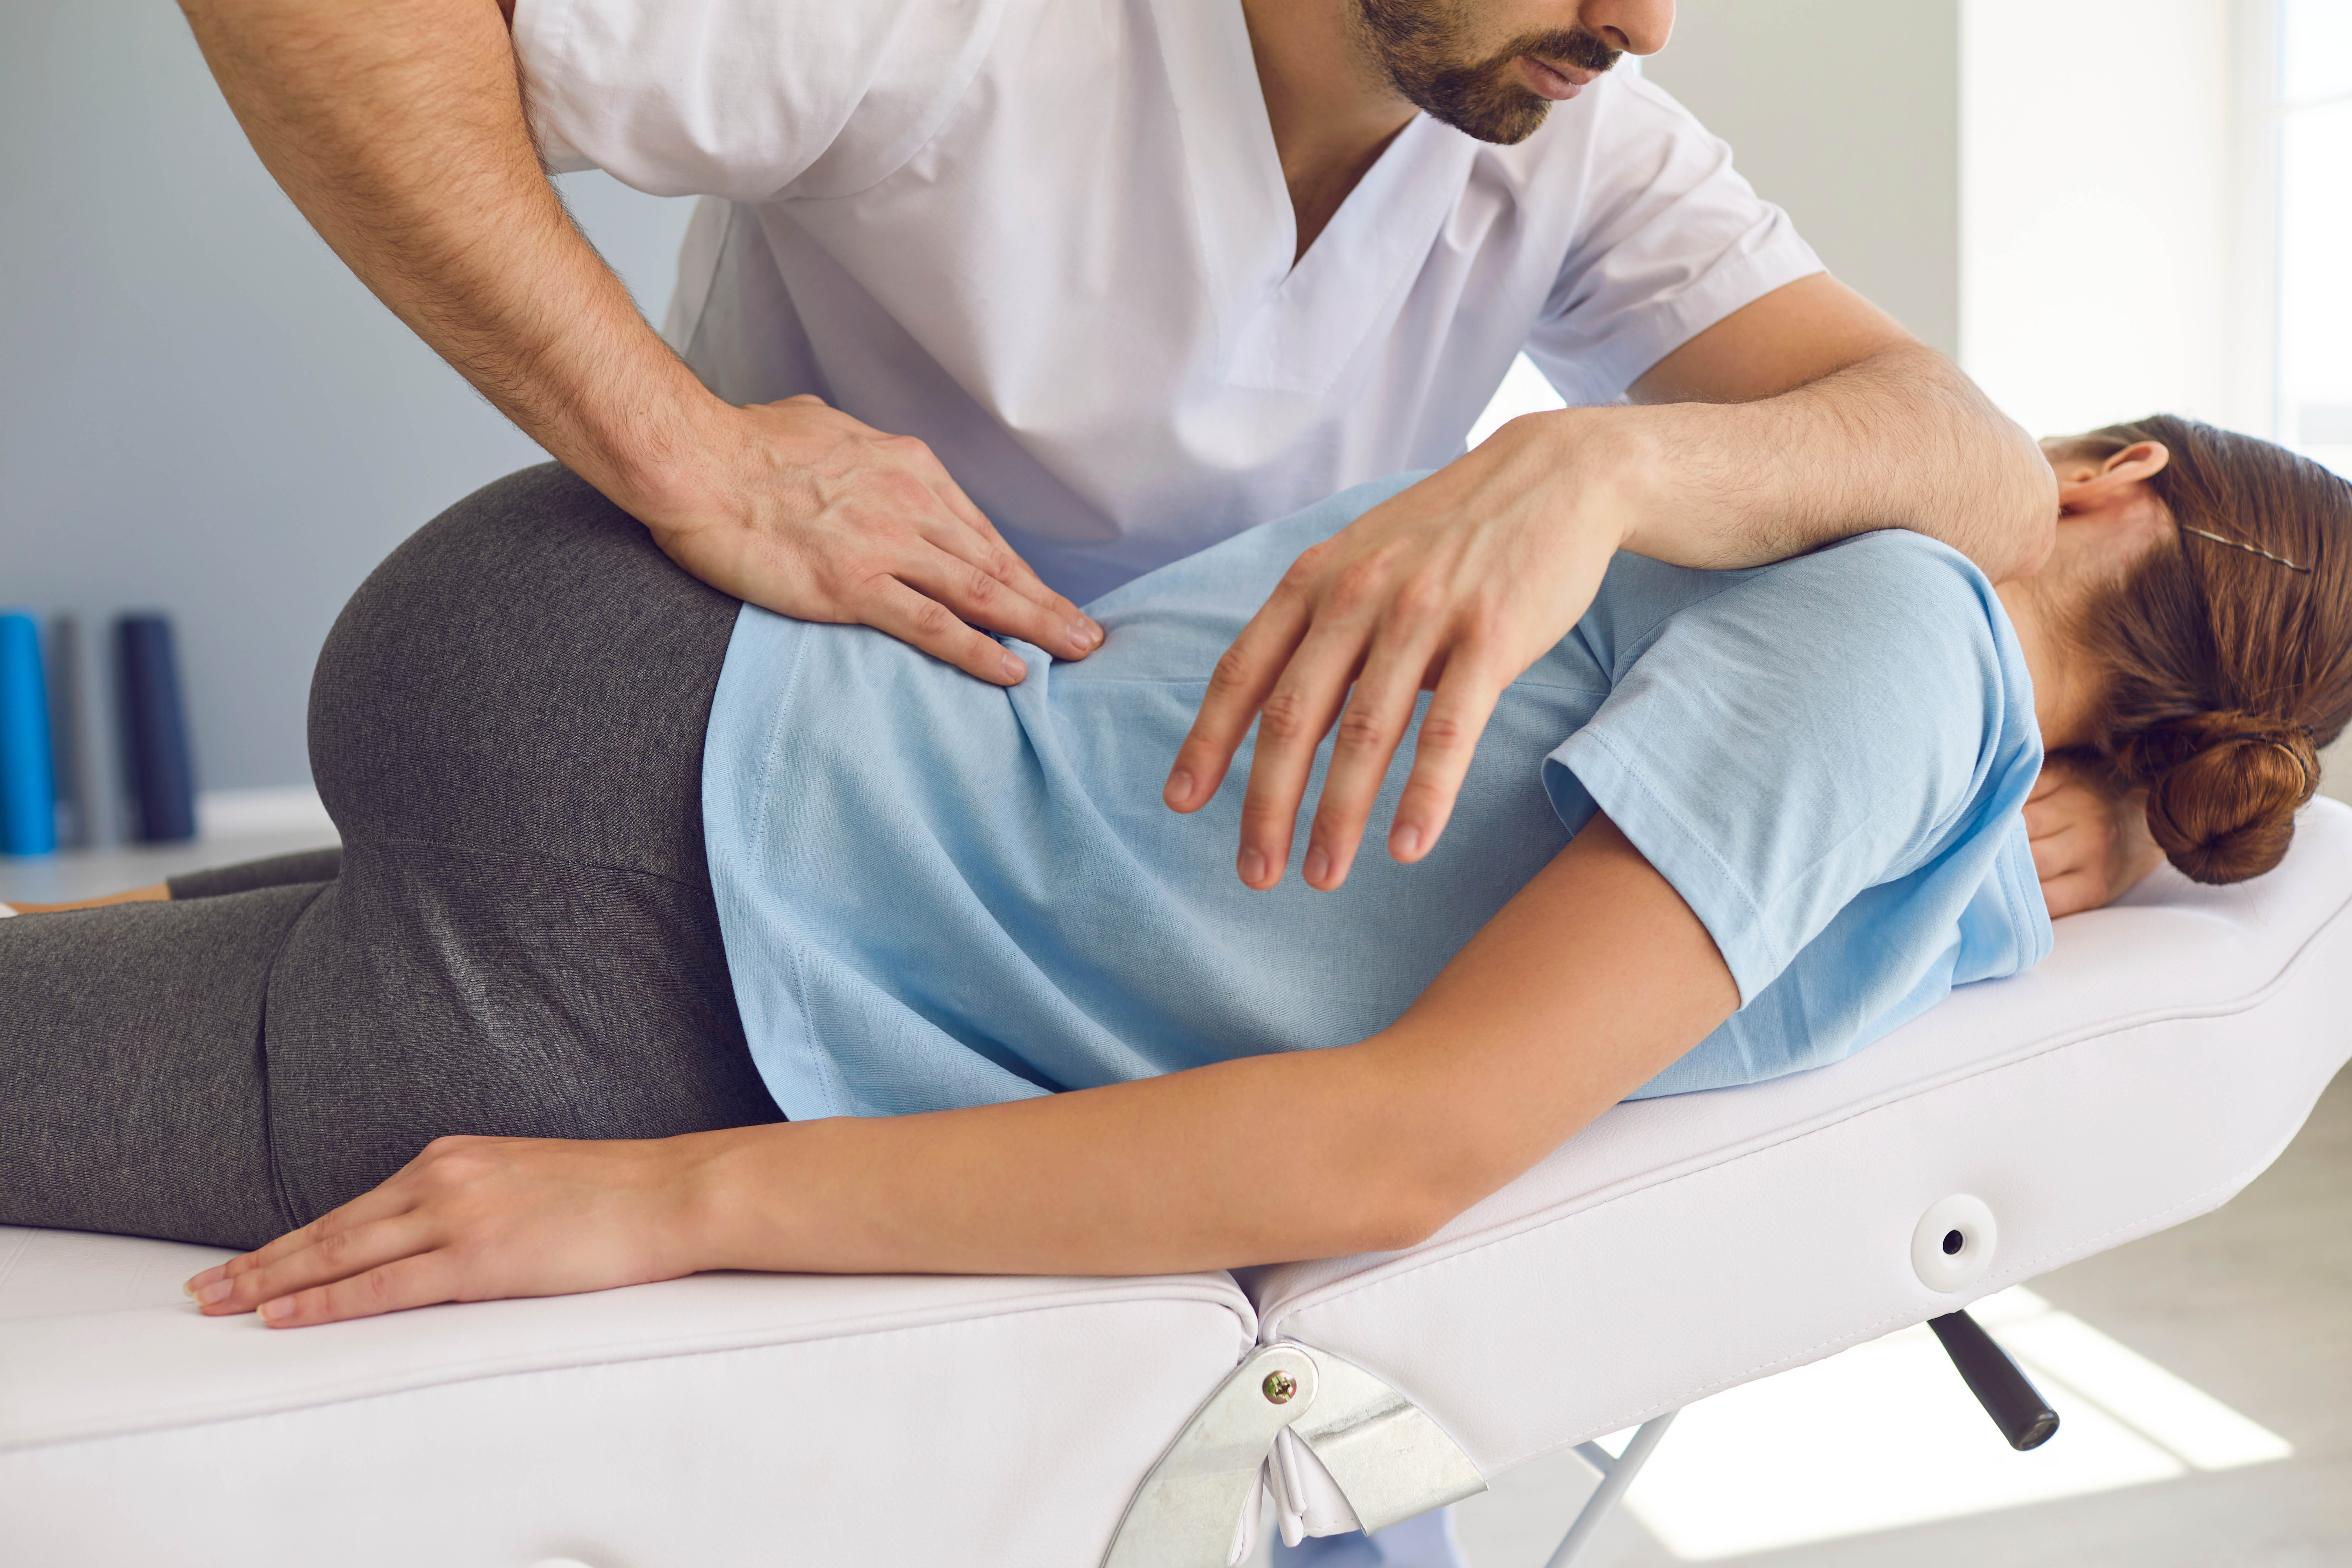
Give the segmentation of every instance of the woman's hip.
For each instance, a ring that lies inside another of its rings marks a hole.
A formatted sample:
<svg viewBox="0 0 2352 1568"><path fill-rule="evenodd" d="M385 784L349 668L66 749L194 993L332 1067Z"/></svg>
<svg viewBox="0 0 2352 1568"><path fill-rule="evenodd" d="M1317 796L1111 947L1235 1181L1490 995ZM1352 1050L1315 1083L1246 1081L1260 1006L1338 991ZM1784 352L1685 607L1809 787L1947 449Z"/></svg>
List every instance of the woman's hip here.
<svg viewBox="0 0 2352 1568"><path fill-rule="evenodd" d="M455 505L394 552L352 597L323 647L312 687L309 730L314 778L347 846L388 839L448 844L642 872L708 886L699 816L703 731L740 605L682 572L661 552L642 526L572 473L551 463L504 478Z"/></svg>

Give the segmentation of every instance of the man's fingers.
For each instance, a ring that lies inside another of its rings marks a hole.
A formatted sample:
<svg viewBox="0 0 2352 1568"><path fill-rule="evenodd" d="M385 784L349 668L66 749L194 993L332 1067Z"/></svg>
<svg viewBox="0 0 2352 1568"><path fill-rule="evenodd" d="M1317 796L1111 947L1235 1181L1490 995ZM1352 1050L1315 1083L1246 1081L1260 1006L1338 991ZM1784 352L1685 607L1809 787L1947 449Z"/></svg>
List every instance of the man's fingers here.
<svg viewBox="0 0 2352 1568"><path fill-rule="evenodd" d="M943 603L971 625L1026 640L1064 658L1081 659L1101 644L1102 629L1066 598L1047 587L1012 550L947 518L929 539L935 552L909 560L899 576L910 585Z"/></svg>
<svg viewBox="0 0 2352 1568"><path fill-rule="evenodd" d="M860 610L862 622L982 679L1002 686L1017 685L1027 674L1024 661L1001 644L967 625L940 601L895 578L876 578Z"/></svg>
<svg viewBox="0 0 2352 1568"><path fill-rule="evenodd" d="M380 1314L454 1300L455 1273L443 1251L430 1250L402 1257L360 1273L265 1300L257 1310L261 1320L273 1328L299 1327Z"/></svg>
<svg viewBox="0 0 2352 1568"><path fill-rule="evenodd" d="M1000 624L985 616L968 616L1005 634L1019 636L1066 658L1083 658L1102 641L1101 628L1067 598L1049 588L1020 554L1010 547L984 512L972 501L927 445L913 440L910 458L948 521L961 527L942 529L930 536L935 544L982 570L1050 614L1053 621L1036 624L1066 628L1061 636L1034 634L1025 626Z"/></svg>
<svg viewBox="0 0 2352 1568"><path fill-rule="evenodd" d="M1434 637L1424 636L1402 646L1385 626L1381 637L1376 638L1338 721L1332 755L1312 826L1302 873L1310 886L1332 891L1344 883L1360 847L1364 828L1412 717L1435 650Z"/></svg>
<svg viewBox="0 0 2352 1568"><path fill-rule="evenodd" d="M1307 628L1311 613L1302 596L1278 588L1219 659L1211 675L1202 705L1171 767L1162 797L1170 807L1181 813L1198 809L1214 796L1234 755Z"/></svg>
<svg viewBox="0 0 2352 1568"><path fill-rule="evenodd" d="M1399 862L1415 863L1428 853L1442 834L1503 685L1491 677L1473 648L1455 648L1451 654L1417 734L1413 766L1401 796L1389 839L1390 853Z"/></svg>
<svg viewBox="0 0 2352 1568"><path fill-rule="evenodd" d="M1277 884L1287 863L1297 816L1321 741L1339 714L1362 651L1361 632L1352 628L1319 626L1302 643L1259 708L1255 743L1241 816L1237 872L1244 883L1261 891Z"/></svg>

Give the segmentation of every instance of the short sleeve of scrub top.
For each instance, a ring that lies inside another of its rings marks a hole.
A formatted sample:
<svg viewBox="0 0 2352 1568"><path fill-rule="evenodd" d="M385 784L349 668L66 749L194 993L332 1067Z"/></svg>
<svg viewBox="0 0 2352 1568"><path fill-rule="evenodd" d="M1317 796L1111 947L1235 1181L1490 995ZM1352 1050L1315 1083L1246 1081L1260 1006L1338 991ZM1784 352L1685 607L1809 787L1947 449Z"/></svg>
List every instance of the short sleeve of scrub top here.
<svg viewBox="0 0 2352 1568"><path fill-rule="evenodd" d="M529 89L532 123L552 166L562 172L601 167L634 187L659 195L704 195L755 203L775 199L803 176L820 177L830 189L859 189L898 167L951 113L992 39L1002 0L518 0L512 32Z"/></svg>
<svg viewBox="0 0 2352 1568"><path fill-rule="evenodd" d="M1596 118L1588 157L1617 176L1595 188L1525 352L1570 405L1614 402L1641 375L1689 339L1767 292L1823 268L1784 210L1761 199L1734 166L1732 150L1669 95L1648 80L1626 74L1607 116Z"/></svg>

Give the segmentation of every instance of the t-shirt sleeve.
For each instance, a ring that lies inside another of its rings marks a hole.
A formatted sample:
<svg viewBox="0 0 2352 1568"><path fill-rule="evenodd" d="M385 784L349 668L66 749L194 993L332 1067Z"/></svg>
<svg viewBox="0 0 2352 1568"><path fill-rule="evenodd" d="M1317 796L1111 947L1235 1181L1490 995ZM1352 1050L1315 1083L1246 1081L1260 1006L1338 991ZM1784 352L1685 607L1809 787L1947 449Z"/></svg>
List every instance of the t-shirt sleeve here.
<svg viewBox="0 0 2352 1568"><path fill-rule="evenodd" d="M1864 536L1770 569L1729 574L1722 591L1670 616L1617 654L1612 691L1593 718L1546 759L1545 787L1571 831L1604 811L1705 923L1738 984L1743 1008L1755 1002L1841 913L1871 889L1906 882L1899 909L1880 911L1864 945L1838 962L1884 973L1846 974L1838 984L1900 994L1951 941L1955 926L1998 860L2042 760L2029 679L1989 584L1961 555L1918 535L1891 531Z"/></svg>
<svg viewBox="0 0 2352 1568"><path fill-rule="evenodd" d="M1733 166L1731 150L1664 91L1640 78L1612 72L1587 139L1585 213L1526 352L1570 405L1603 404L1622 397L1633 381L1698 332L1773 289L1824 268L1783 210L1760 197Z"/></svg>
<svg viewBox="0 0 2352 1568"><path fill-rule="evenodd" d="M521 0L512 23L533 129L551 166L562 172L598 166L635 188L661 195L706 195L757 203L792 195L842 195L871 185L905 163L938 129L971 81L995 30L1001 0Z"/></svg>

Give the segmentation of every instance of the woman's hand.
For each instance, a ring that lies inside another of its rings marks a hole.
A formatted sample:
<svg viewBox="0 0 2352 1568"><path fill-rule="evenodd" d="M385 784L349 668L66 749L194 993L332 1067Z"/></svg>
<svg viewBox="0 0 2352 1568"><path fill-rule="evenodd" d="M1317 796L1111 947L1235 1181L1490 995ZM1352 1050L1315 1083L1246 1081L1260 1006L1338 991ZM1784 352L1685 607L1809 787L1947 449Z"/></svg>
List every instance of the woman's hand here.
<svg viewBox="0 0 2352 1568"><path fill-rule="evenodd" d="M2147 829L2144 792L2132 792L2117 797L2063 758L2047 762L2023 808L2033 861L2050 915L2053 919L2105 906L2147 876L2164 858Z"/></svg>
<svg viewBox="0 0 2352 1568"><path fill-rule="evenodd" d="M693 1271L684 1140L594 1141L445 1136L377 1188L265 1247L195 1275L184 1287L207 1316L256 1311L271 1327L310 1325L446 1301L572 1293L673 1278Z"/></svg>
<svg viewBox="0 0 2352 1568"><path fill-rule="evenodd" d="M1613 554L1626 540L1632 514L1605 465L1576 440L1578 411L1516 419L1471 453L1366 513L1300 557L1217 665L1194 724L1176 756L1163 797L1174 811L1192 812L1212 799L1255 719L1258 735L1244 802L1237 869L1246 886L1266 889L1280 880L1318 747L1335 721L1339 728L1303 868L1308 884L1328 891L1345 881L1376 796L1423 689L1434 689L1387 843L1391 855L1407 864L1425 857L1443 832L1482 731L1502 689L1569 632L1588 608Z"/></svg>
<svg viewBox="0 0 2352 1568"><path fill-rule="evenodd" d="M664 494L625 500L667 554L690 574L728 594L798 620L868 625L984 680L1012 686L1026 675L1022 661L983 631L1016 637L1063 658L1081 659L1101 644L1102 629L1067 599L1048 588L1010 547L921 440L878 431L805 394L772 405L719 408L717 426L699 435L690 479L673 479Z"/></svg>

